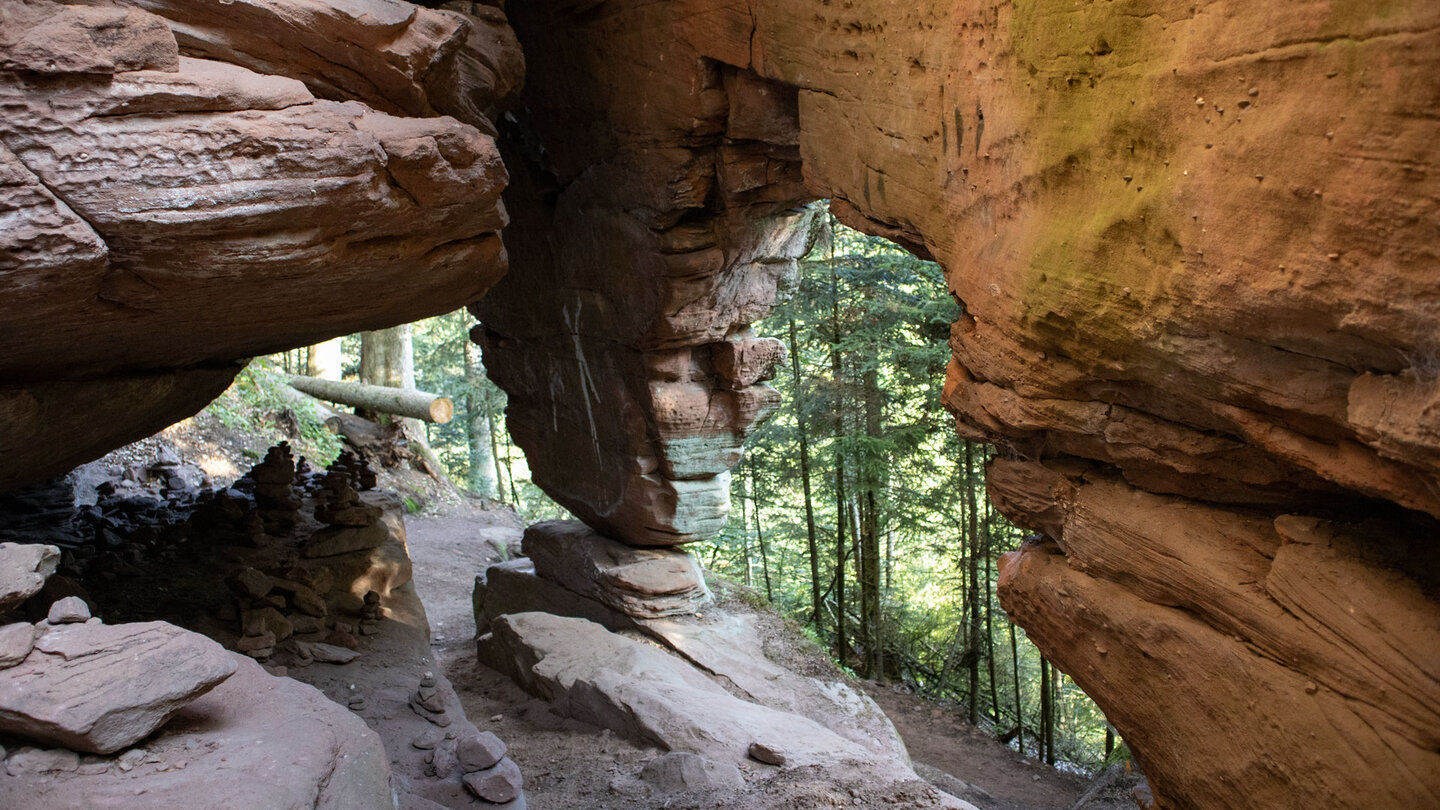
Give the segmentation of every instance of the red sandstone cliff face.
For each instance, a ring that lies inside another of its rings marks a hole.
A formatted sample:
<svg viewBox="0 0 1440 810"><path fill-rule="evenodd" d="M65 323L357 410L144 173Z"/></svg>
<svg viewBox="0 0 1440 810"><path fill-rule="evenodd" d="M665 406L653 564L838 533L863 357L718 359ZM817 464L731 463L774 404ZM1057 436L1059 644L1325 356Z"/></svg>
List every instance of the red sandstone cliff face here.
<svg viewBox="0 0 1440 810"><path fill-rule="evenodd" d="M1440 377L1434 360L1440 328L1440 200L1432 191L1440 157L1440 7L1424 2L1180 3L799 3L788 0L705 0L660 4L607 0L589 4L529 3L515 21L534 71L507 156L527 191L512 201L515 273L482 305L488 365L515 398L510 422L527 449L564 469L540 469L542 484L593 524L633 543L691 539L718 524L677 515L716 515L728 455L709 442L703 478L676 474L678 438L723 435L734 444L756 408L716 425L664 420L662 414L693 413L726 387L706 362L718 337L759 317L776 285L751 266L743 223L808 198L827 197L840 218L938 259L966 313L953 330L946 398L964 435L1002 444L1020 462L996 468L992 493L1009 516L1054 538L1004 561L1002 599L1045 652L1094 696L1136 748L1163 807L1431 806L1440 801L1440 756L1433 733L1440 665L1434 546L1440 535ZM653 386L682 382L698 391L691 403L665 409ZM757 93L795 103L743 126ZM716 316L679 330L671 319L693 300ZM740 289L749 308L711 306ZM764 205L734 199L739 187L763 193ZM685 361L656 362L683 345Z"/></svg>
<svg viewBox="0 0 1440 810"><path fill-rule="evenodd" d="M534 71L522 106L506 126L515 271L481 306L487 364L512 396L511 426L547 490L590 523L632 544L680 544L718 531L727 511L727 476L749 431L776 403L764 381L781 348L748 328L784 293L810 233L801 203L824 196L843 219L939 260L966 313L954 329L946 399L965 435L1002 444L1018 462L996 465L992 494L1009 516L1050 536L1003 562L1003 601L1044 650L1093 695L1135 747L1164 807L1431 806L1440 802L1436 540L1440 540L1440 199L1433 193L1440 136L1440 7L1428 2L968 2L925 6L889 0L538 1L513 9ZM438 12L399 2L133 0L105 7L33 1L0 6L0 487L47 475L194 411L230 380L234 358L424 316L477 298L503 271L501 167L487 111L519 85L520 54L498 10L462 2Z"/></svg>
<svg viewBox="0 0 1440 810"><path fill-rule="evenodd" d="M52 474L193 413L225 388L235 371L234 359L444 312L476 298L504 272L502 189L507 181L485 112L518 85L522 62L500 12L463 3L463 11L434 11L391 0L353 4L141 2L94 7L28 0L0 7L0 177L5 219L0 245L0 488Z"/></svg>
<svg viewBox="0 0 1440 810"><path fill-rule="evenodd" d="M530 2L511 10L515 25L538 44L505 155L515 177L506 202L515 217L505 236L515 271L474 308L486 328L480 335L488 372L510 394L508 425L542 488L578 516L615 538L637 545L672 545L711 536L722 528L729 511L729 474L750 431L777 406L778 394L763 382L785 355L782 343L755 336L750 328L795 281L795 261L810 248L812 213L796 206L810 198L800 178L795 91L700 58L697 50L668 33L676 6L603 4L578 25L572 9Z"/></svg>

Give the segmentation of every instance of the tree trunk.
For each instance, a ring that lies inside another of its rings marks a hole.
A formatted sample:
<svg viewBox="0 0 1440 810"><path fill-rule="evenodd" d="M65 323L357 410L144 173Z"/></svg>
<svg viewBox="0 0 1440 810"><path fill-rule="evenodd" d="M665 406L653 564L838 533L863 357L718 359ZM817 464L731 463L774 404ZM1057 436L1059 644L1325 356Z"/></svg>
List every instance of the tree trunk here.
<svg viewBox="0 0 1440 810"><path fill-rule="evenodd" d="M746 475L744 470L740 470L737 477L740 490L741 520L740 524L742 541L744 569L744 584L748 587L753 587L753 580L749 539L748 502L749 498Z"/></svg>
<svg viewBox="0 0 1440 810"><path fill-rule="evenodd" d="M756 535L762 563L763 578L765 586L767 601L773 602L774 598L768 559L768 553L762 530L761 511L758 480L755 460L753 456L749 461L751 484L751 495L753 503L752 514L754 521Z"/></svg>
<svg viewBox="0 0 1440 810"><path fill-rule="evenodd" d="M1017 726L1017 741L1019 753L1024 756L1024 734L1023 730L1024 720L1021 699L1021 677L1018 665L1018 648L1015 629L1015 625L1012 620L1008 625L1013 677L1015 715Z"/></svg>
<svg viewBox="0 0 1440 810"><path fill-rule="evenodd" d="M993 631L993 604L991 586L993 529L989 499L984 499L985 517L982 529L984 562L982 572L984 577L983 584L983 602L985 610L985 629L988 677L992 712L992 716L997 724L1001 721L996 678L995 649ZM984 465L982 458L982 470Z"/></svg>
<svg viewBox="0 0 1440 810"><path fill-rule="evenodd" d="M1051 665L1042 655L1041 663L1041 751L1043 759L1046 763L1053 766L1055 762L1054 739L1054 703L1052 691Z"/></svg>
<svg viewBox="0 0 1440 810"><path fill-rule="evenodd" d="M867 450L862 471L865 484L860 537L862 569L862 619L867 656L864 668L871 678L884 679L884 654L880 612L881 570L879 506L876 492L883 483L880 479L883 460L874 457L874 450ZM877 368L870 367L862 375L863 381L866 437L877 443L882 437L882 407Z"/></svg>
<svg viewBox="0 0 1440 810"><path fill-rule="evenodd" d="M339 381L343 378L343 356L342 347L343 339L338 337L310 347L308 356L307 369L307 375L315 378Z"/></svg>
<svg viewBox="0 0 1440 810"><path fill-rule="evenodd" d="M857 663L863 674L869 661L868 652L868 627L864 619L864 563L860 550L860 512L862 498L854 493L849 500L850 518L849 528L851 545L848 554L853 563L855 571L855 583L861 589L860 596L861 601L859 615L854 617L859 625L859 633L854 639L852 653L864 652L864 656Z"/></svg>
<svg viewBox="0 0 1440 810"><path fill-rule="evenodd" d="M524 506L518 496L518 491L514 480L512 459L510 449L511 445L508 440L502 445L504 452L503 457L505 476L509 484L511 495L511 504L518 511Z"/></svg>
<svg viewBox="0 0 1440 810"><path fill-rule="evenodd" d="M849 647L846 629L845 588L845 559L847 555L846 526L849 519L845 494L845 463L843 449L844 430L842 384L842 366L839 350L840 337L838 275L832 258L830 266L832 305L832 338L830 354L832 376L835 448L835 483L837 532L836 537L836 585L837 617L836 658L845 665L849 658Z"/></svg>
<svg viewBox="0 0 1440 810"><path fill-rule="evenodd" d="M811 583L811 622L818 630L821 618L821 593L818 551L810 475L810 458L804 404L801 398L801 381L798 340L795 320L791 318L789 322L790 352L794 390L795 410L800 447L800 462L802 486L806 517L807 541Z"/></svg>
<svg viewBox="0 0 1440 810"><path fill-rule="evenodd" d="M424 392L366 384L324 380L292 375L286 379L291 387L317 398L370 411L444 424L452 418L454 409L452 401L446 397Z"/></svg>
<svg viewBox="0 0 1440 810"><path fill-rule="evenodd" d="M967 641L969 721L973 727L978 723L980 639L980 613L978 513L975 491L976 482L973 475L973 446L967 440L964 444L964 456L966 487L967 526L969 557L969 630Z"/></svg>
<svg viewBox="0 0 1440 810"><path fill-rule="evenodd" d="M494 477L495 461L493 454L493 430L482 384L483 378L479 365L477 346L467 339L463 344L466 384L465 402L467 423L467 441L469 461L469 487L475 492L485 497L497 497L499 481Z"/></svg>
<svg viewBox="0 0 1440 810"><path fill-rule="evenodd" d="M414 388L413 346L411 326L407 324L387 329L361 333L361 358L359 374L360 383L398 388Z"/></svg>

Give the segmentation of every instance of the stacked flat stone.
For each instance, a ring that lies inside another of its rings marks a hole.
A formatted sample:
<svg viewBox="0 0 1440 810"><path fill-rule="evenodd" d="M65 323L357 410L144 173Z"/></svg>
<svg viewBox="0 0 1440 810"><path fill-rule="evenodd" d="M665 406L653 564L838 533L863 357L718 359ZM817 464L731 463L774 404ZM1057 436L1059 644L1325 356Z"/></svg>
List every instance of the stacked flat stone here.
<svg viewBox="0 0 1440 810"><path fill-rule="evenodd" d="M319 633L325 631L330 609L322 595L332 585L329 571L315 572L295 566L276 568L268 573L249 567L240 568L227 578L227 584L240 600L240 614L241 635L235 649L262 662L274 655L276 645L293 635Z"/></svg>
<svg viewBox="0 0 1440 810"><path fill-rule="evenodd" d="M467 789L477 797L490 803L503 804L514 801L521 796L523 777L517 764L506 756L507 747L494 733L486 731L461 737L456 744L456 757L463 773L462 779Z"/></svg>
<svg viewBox="0 0 1440 810"><path fill-rule="evenodd" d="M256 509L267 533L277 535L286 533L296 525L299 517L300 501L294 492L295 466L291 451L287 441L269 448L263 461L250 470L246 477L253 481Z"/></svg>
<svg viewBox="0 0 1440 810"><path fill-rule="evenodd" d="M359 629L363 635L372 635L379 631L379 623L385 616L385 610L381 603L381 596L377 591L371 590L365 594L361 611L362 618Z"/></svg>
<svg viewBox="0 0 1440 810"><path fill-rule="evenodd" d="M323 479L323 474L314 468L305 457L301 456L296 462L294 482L295 486L307 493L314 493L319 487Z"/></svg>
<svg viewBox="0 0 1440 810"><path fill-rule="evenodd" d="M417 689L411 696L408 702L413 711L421 717L442 728L450 726L452 721L446 710L444 697L437 687L433 673L426 671L423 676Z"/></svg>
<svg viewBox="0 0 1440 810"><path fill-rule="evenodd" d="M325 477L317 494L318 502L314 512L315 518L326 526L313 534L302 547L304 557L324 557L379 547L388 537L388 531L380 521L383 511L380 507L363 502L353 486L350 474L344 469L333 465Z"/></svg>
<svg viewBox="0 0 1440 810"><path fill-rule="evenodd" d="M191 528L195 536L205 538L212 542L256 548L262 546L266 527L255 509L254 503L238 488L219 491L201 501L192 513L190 519Z"/></svg>
<svg viewBox="0 0 1440 810"><path fill-rule="evenodd" d="M162 488L166 493L187 491L193 488L182 474L183 463L179 456L169 447L162 447L157 456L157 460L146 468L147 477L161 481Z"/></svg>
<svg viewBox="0 0 1440 810"><path fill-rule="evenodd" d="M350 480L352 485L361 491L368 491L376 488L378 484L377 474L362 457L349 450L341 452L334 462L330 466L330 470L343 472Z"/></svg>

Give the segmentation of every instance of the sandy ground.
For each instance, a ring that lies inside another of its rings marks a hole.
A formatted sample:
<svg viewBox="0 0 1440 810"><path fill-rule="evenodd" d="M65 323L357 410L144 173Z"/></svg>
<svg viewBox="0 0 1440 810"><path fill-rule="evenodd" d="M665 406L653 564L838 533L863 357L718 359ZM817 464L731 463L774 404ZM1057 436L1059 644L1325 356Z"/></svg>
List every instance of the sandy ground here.
<svg viewBox="0 0 1440 810"><path fill-rule="evenodd" d="M475 574L499 559L492 548L474 540L474 530L480 526L521 525L512 513L453 510L448 516L410 516L406 522L417 589L426 607L432 631L432 647L458 693L468 718L482 730L494 731L506 743L524 775L529 810L620 810L634 806L627 797L610 792L609 784L618 774L637 771L647 760L663 752L617 739L606 730L557 715L548 704L526 694L506 677L476 662L473 640L475 632L471 598Z"/></svg>
<svg viewBox="0 0 1440 810"><path fill-rule="evenodd" d="M881 684L865 683L866 691L887 714L905 742L913 761L932 766L983 789L995 799L994 810L1068 810L1092 783L1082 776L1058 770L1016 752L937 704ZM1087 803L1084 807L1099 810L1118 810L1136 806L1130 800L1108 796Z"/></svg>
<svg viewBox="0 0 1440 810"><path fill-rule="evenodd" d="M528 696L505 677L476 663L471 595L475 573L499 559L491 547L474 539L475 528L496 525L520 526L513 513L458 509L445 514L408 516L407 527L417 589L425 605L432 629L432 646L456 688L469 719L483 730L492 730L506 742L525 775L528 807L538 810L637 810L650 805L610 790L610 784L618 775L635 772L660 750L632 745L590 725L556 715L545 702ZM1089 785L1083 777L1060 772L1016 753L931 702L878 685L866 684L867 690L891 718L914 759L980 787L994 798L995 810L1066 810ZM1113 797L1088 803L1086 807L1116 810L1134 805ZM683 804L707 807L738 806L721 802Z"/></svg>

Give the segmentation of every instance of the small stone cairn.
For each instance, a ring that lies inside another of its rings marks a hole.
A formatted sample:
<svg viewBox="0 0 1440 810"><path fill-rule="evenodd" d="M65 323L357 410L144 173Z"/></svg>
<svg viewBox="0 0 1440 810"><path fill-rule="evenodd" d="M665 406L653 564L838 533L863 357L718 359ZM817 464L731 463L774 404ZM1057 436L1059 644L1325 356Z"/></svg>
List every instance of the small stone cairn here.
<svg viewBox="0 0 1440 810"><path fill-rule="evenodd" d="M339 465L338 459L325 476L317 493L318 504L313 515L324 527L314 533L302 547L302 555L308 558L331 556L378 547L388 538L388 531L381 522L383 511L381 507L362 501L352 482L360 477L358 472Z"/></svg>
<svg viewBox="0 0 1440 810"><path fill-rule="evenodd" d="M299 519L300 501L294 490L296 468L290 447L286 441L270 448L263 461L251 469L246 476L254 482L254 493L256 509L267 533L271 535L282 535L294 528Z"/></svg>

